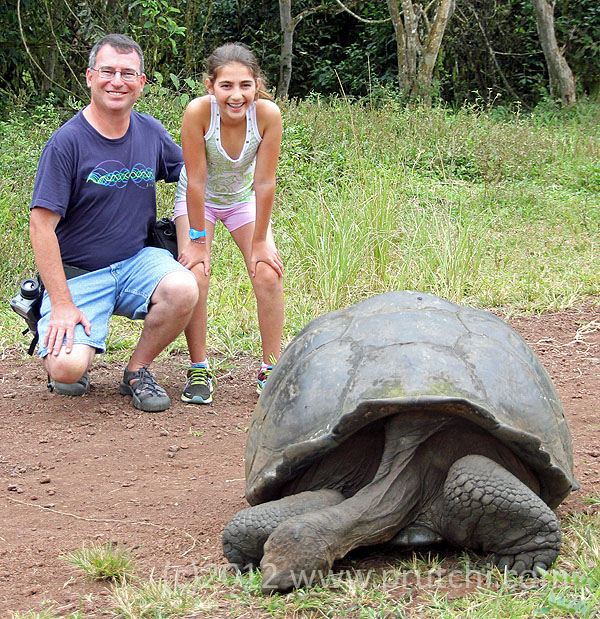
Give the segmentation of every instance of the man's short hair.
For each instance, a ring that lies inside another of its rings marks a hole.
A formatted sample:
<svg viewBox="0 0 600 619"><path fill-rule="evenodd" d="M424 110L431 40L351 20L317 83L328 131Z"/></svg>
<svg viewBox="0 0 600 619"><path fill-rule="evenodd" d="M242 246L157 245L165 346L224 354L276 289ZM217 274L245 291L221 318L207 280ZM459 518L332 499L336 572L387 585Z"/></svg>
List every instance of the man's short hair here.
<svg viewBox="0 0 600 619"><path fill-rule="evenodd" d="M140 73L144 73L144 59L141 47L132 39L126 34L107 34L95 43L90 52L88 62L88 67L93 69L96 62L96 58L99 51L104 45L109 45L119 52L122 53L128 53L134 50L138 55L140 63Z"/></svg>

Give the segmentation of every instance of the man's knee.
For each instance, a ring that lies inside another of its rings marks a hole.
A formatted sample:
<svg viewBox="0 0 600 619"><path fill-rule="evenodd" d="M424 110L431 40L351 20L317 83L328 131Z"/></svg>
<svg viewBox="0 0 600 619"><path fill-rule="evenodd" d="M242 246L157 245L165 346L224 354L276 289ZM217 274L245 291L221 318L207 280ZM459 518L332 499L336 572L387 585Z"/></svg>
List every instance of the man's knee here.
<svg viewBox="0 0 600 619"><path fill-rule="evenodd" d="M45 367L51 378L56 381L64 383L75 383L88 371L95 354L95 350L87 345L81 344L75 344L71 352L66 354L64 347L56 357L49 353L43 360Z"/></svg>
<svg viewBox="0 0 600 619"><path fill-rule="evenodd" d="M194 276L190 271L175 271L165 275L159 283L151 299L152 304L162 303L160 302L168 303L170 308L175 312L178 308L182 311L190 311L196 304L198 300L198 285Z"/></svg>

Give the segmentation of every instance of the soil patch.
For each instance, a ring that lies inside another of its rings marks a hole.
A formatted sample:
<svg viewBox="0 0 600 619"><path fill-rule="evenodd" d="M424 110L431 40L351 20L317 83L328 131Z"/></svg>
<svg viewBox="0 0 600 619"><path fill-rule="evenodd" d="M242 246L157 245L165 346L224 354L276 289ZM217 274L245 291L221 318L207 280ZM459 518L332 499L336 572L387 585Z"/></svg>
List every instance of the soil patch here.
<svg viewBox="0 0 600 619"><path fill-rule="evenodd" d="M95 541L108 542L135 549L142 576L190 577L205 565L225 565L220 540L222 529L235 512L247 506L244 497L244 453L246 432L257 398L255 391L256 359L239 359L231 372L221 376L214 404L200 407L179 402L186 359L173 358L153 365L152 371L174 400L170 411L152 414L138 412L117 390L123 367L98 361L91 370L92 392L79 399L47 393L45 374L37 361L10 350L4 351L0 363L0 616L7 616L9 611L38 609L41 602L52 599L64 614L78 609L89 613L102 608L109 590L102 584L88 582L59 556ZM566 311L508 320L534 349L554 381L569 420L574 443L575 471L582 488L559 507L558 515L595 510L584 499L596 493L600 476L600 419L596 410L600 394L600 323L598 306L590 302Z"/></svg>

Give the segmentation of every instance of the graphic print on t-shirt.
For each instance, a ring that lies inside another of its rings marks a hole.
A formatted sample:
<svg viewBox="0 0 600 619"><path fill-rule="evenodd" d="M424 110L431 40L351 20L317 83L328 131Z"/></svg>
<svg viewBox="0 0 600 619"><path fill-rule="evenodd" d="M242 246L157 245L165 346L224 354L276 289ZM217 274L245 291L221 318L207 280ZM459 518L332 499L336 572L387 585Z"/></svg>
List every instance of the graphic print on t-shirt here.
<svg viewBox="0 0 600 619"><path fill-rule="evenodd" d="M145 188L154 187L156 181L153 169L136 162L130 171L122 162L114 160L101 161L88 176L86 182L90 181L96 184L109 187L124 188L131 181L141 188Z"/></svg>

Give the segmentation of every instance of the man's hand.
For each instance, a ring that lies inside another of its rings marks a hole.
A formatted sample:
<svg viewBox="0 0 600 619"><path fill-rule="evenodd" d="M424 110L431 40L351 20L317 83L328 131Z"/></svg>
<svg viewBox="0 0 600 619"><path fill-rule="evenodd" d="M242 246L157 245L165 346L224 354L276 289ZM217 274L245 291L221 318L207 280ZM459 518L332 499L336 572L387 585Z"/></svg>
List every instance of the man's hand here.
<svg viewBox="0 0 600 619"><path fill-rule="evenodd" d="M48 349L48 353L58 357L66 337L65 348L65 353L70 353L73 346L74 331L77 324L81 324L84 328L87 335L91 335L91 324L85 315L73 304L58 304L52 306L50 318L49 326L44 339L44 344Z"/></svg>

